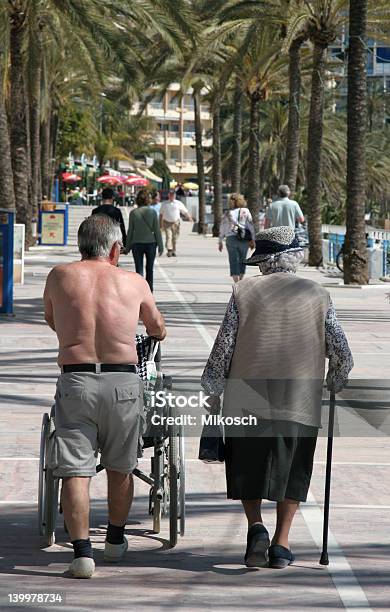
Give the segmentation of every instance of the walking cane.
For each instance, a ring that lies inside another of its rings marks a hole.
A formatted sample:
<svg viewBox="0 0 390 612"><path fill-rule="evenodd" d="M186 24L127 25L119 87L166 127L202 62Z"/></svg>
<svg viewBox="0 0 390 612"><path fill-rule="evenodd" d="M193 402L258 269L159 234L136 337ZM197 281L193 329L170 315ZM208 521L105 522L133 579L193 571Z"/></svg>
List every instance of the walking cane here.
<svg viewBox="0 0 390 612"><path fill-rule="evenodd" d="M329 515L331 478L333 442L334 423L335 415L335 393L331 392L330 397L328 432L327 455L326 469L325 492L324 514L323 533L323 546L320 561L320 565L329 565L328 548Z"/></svg>

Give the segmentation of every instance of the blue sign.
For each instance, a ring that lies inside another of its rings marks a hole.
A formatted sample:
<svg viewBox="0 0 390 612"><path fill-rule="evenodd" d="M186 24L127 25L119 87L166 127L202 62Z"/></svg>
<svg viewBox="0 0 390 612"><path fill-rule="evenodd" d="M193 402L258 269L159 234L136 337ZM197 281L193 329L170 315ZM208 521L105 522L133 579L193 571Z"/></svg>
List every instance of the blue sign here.
<svg viewBox="0 0 390 612"><path fill-rule="evenodd" d="M4 209L0 209L0 217L5 217L6 220L0 224L0 313L9 314L13 314L13 264L14 230L14 212Z"/></svg>

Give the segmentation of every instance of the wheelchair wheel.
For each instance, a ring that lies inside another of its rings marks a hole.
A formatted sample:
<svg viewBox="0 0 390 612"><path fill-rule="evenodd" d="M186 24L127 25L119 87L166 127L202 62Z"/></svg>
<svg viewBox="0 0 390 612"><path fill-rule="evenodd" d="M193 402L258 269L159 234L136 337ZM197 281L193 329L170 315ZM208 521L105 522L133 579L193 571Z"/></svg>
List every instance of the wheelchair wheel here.
<svg viewBox="0 0 390 612"><path fill-rule="evenodd" d="M336 257L336 265L339 271L342 272L344 271L343 256L343 249L340 249L340 250Z"/></svg>
<svg viewBox="0 0 390 612"><path fill-rule="evenodd" d="M171 547L175 547L177 543L179 506L178 491L179 459L179 441L178 430L176 426L169 426L169 433L168 464L169 500L169 538Z"/></svg>
<svg viewBox="0 0 390 612"><path fill-rule="evenodd" d="M162 516L161 502L159 499L155 499L153 505L153 532L156 534L160 533L161 527L161 514Z"/></svg>
<svg viewBox="0 0 390 612"><path fill-rule="evenodd" d="M153 517L153 532L157 534L160 533L161 527L161 519L164 509L164 500L163 481L162 481L164 473L164 445L163 440L156 439L154 447L154 455L151 460L151 473L155 484L150 488L150 512Z"/></svg>
<svg viewBox="0 0 390 612"><path fill-rule="evenodd" d="M184 536L185 532L185 446L184 435L182 425L179 431L179 476L179 516L180 526L179 530L180 536Z"/></svg>
<svg viewBox="0 0 390 612"><path fill-rule="evenodd" d="M52 470L48 466L48 442L54 426L53 421L46 412L42 420L40 450L39 473L38 504L38 513L39 533L42 535L47 546L51 546L54 542L55 538L55 530L58 507L58 500L59 480L54 478Z"/></svg>
<svg viewBox="0 0 390 612"><path fill-rule="evenodd" d="M40 446L39 467L38 499L38 520L39 534L43 536L44 534L44 492L45 470L46 439L49 426L49 416L46 412L43 416L41 428Z"/></svg>

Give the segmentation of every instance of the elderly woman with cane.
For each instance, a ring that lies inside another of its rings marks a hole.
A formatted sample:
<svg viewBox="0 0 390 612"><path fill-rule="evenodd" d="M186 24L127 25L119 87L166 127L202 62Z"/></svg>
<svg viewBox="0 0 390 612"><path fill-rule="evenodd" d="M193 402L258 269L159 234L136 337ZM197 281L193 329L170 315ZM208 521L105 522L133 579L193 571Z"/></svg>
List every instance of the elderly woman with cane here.
<svg viewBox="0 0 390 612"><path fill-rule="evenodd" d="M292 522L300 502L306 501L311 478L318 430L321 426L321 409L326 356L330 360L326 380L329 391L338 392L346 385L353 361L346 337L338 320L328 292L318 284L295 274L303 254L292 227L277 227L258 233L255 253L246 261L246 265L259 266L261 274L241 281L235 285L226 313L202 377L202 386L210 396L211 412L220 412L220 395L224 393L223 416L255 416L255 425L229 426L225 428L225 460L228 498L241 500L248 522L247 547L244 561L248 567L269 567L280 569L289 566L294 558L289 545L289 534ZM271 542L261 514L261 506L263 498L277 502L276 529Z"/></svg>

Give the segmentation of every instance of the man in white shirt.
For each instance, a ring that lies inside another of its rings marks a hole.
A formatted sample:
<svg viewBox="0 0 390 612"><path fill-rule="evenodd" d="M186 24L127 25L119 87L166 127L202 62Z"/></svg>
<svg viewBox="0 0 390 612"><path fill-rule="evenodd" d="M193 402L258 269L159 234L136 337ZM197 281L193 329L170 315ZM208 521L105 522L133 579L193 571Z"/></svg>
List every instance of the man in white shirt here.
<svg viewBox="0 0 390 612"><path fill-rule="evenodd" d="M189 212L183 203L175 198L175 191L170 189L168 196L168 200L162 202L160 210L160 227L165 230L167 257L176 256L176 247L180 229L180 223L181 215L191 222L193 220Z"/></svg>
<svg viewBox="0 0 390 612"><path fill-rule="evenodd" d="M304 223L304 216L300 207L296 201L289 199L291 193L289 187L286 185L280 185L278 192L278 199L272 202L267 209L264 228L266 229L270 227L287 226L291 227L295 229L296 222L300 223Z"/></svg>

